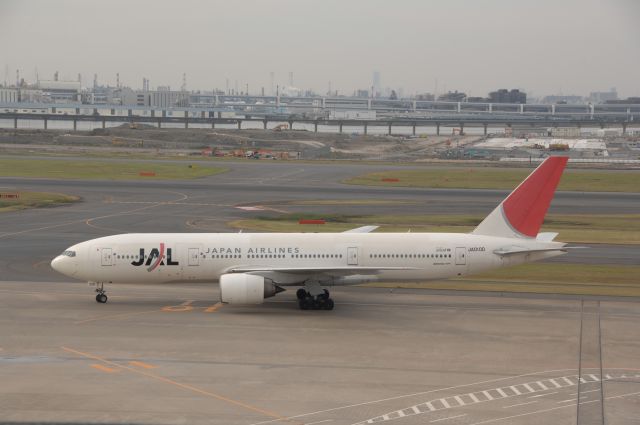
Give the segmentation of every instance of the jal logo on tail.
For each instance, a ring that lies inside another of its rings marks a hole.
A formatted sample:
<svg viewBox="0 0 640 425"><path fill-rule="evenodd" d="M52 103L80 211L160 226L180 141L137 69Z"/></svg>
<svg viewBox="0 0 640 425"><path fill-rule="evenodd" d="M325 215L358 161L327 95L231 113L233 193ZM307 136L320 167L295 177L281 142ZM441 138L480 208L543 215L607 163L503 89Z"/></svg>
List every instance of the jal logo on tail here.
<svg viewBox="0 0 640 425"><path fill-rule="evenodd" d="M160 249L155 248L151 249L151 250L145 261L145 249L140 247L139 254L139 258L135 261L131 262L131 265L136 266L142 266L143 264L147 267L147 271L150 272L154 270L161 265L168 265L168 266L179 265L179 261L172 261L172 248L168 248L165 256L165 243L160 243ZM166 264L165 263L165 259L166 257Z"/></svg>

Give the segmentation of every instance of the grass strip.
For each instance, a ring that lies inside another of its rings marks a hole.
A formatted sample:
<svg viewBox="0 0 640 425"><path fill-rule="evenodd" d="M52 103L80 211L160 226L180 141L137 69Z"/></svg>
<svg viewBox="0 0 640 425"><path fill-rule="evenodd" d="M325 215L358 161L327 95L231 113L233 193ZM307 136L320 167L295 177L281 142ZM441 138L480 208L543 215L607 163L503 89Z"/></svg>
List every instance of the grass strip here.
<svg viewBox="0 0 640 425"><path fill-rule="evenodd" d="M355 185L409 187L432 188L489 189L514 189L533 169L489 168L458 168L452 168L399 170L369 173L345 180L343 183ZM558 190L568 191L611 192L640 192L640 175L639 171L627 170L606 171L600 170L575 170L571 169L566 171L562 177ZM397 181L384 181L383 179L397 179Z"/></svg>
<svg viewBox="0 0 640 425"><path fill-rule="evenodd" d="M570 264L564 263L530 263L514 267L501 269L487 273L469 277L445 280L423 282L379 283L371 283L364 286L391 288L413 288L446 290L530 293L545 293L579 295L616 296L627 296L640 297L640 266L621 265Z"/></svg>
<svg viewBox="0 0 640 425"><path fill-rule="evenodd" d="M0 197L0 212L5 212L21 210L31 208L41 208L57 206L71 203L79 201L79 197L59 193L39 192L16 192L20 196L17 198L8 198ZM1 192L3 194L12 194L15 192Z"/></svg>
<svg viewBox="0 0 640 425"><path fill-rule="evenodd" d="M379 232L443 232L464 233L470 231L481 222L483 216L469 215L387 215L355 216L332 214L314 214L300 213L233 221L229 223L230 227L251 231L280 232L340 232L364 225L380 225ZM548 215L544 222L542 231L559 233L557 240L565 242L584 243L640 244L640 214L627 214L623 215ZM298 225L299 219L324 219L327 223L323 225Z"/></svg>
<svg viewBox="0 0 640 425"><path fill-rule="evenodd" d="M66 179L117 180L157 180L180 179L191 179L209 176L224 172L224 168L198 164L168 164L149 162L127 162L82 160L34 159L0 158L0 176Z"/></svg>

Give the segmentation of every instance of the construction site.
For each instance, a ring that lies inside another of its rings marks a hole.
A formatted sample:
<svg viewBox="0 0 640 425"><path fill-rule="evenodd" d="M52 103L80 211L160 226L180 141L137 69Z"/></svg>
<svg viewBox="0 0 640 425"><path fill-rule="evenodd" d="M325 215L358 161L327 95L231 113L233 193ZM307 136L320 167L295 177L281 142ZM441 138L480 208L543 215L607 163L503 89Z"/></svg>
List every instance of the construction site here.
<svg viewBox="0 0 640 425"><path fill-rule="evenodd" d="M319 133L303 130L292 130L284 123L270 130L250 129L159 129L139 123L130 123L115 127L82 131L27 129L0 129L0 153L25 155L42 154L62 155L132 156L147 157L236 158L282 160L325 160L336 159L408 162L431 160L489 160L493 161L529 158L542 158L554 152L561 152L581 161L612 162L624 161L630 164L640 160L640 139L637 135L575 136L560 137L540 132L516 134L504 132L485 136L465 134L454 128L449 135L368 135L356 133Z"/></svg>

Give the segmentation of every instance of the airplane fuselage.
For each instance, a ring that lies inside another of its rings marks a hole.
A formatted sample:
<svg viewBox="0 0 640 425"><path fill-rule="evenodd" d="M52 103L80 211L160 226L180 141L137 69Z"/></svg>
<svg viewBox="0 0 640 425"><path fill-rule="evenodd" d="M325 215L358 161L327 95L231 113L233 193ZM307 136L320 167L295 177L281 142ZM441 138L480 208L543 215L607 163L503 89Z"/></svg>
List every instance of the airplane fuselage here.
<svg viewBox="0 0 640 425"><path fill-rule="evenodd" d="M244 233L227 234L166 233L162 234L122 234L90 240L69 248L76 254L69 274L76 278L95 282L126 283L215 282L224 274L238 267L281 267L300 268L301 272L282 276L273 273L274 280L280 284L301 284L312 272L303 272L317 268L363 268L363 274L343 278L337 275L333 283L355 283L374 280L423 280L442 279L473 274L492 269L557 256L562 252L536 252L504 257L493 252L507 247L518 246L534 249L541 246L549 247L549 243L469 234L445 233ZM375 273L366 271L368 267L381 269Z"/></svg>

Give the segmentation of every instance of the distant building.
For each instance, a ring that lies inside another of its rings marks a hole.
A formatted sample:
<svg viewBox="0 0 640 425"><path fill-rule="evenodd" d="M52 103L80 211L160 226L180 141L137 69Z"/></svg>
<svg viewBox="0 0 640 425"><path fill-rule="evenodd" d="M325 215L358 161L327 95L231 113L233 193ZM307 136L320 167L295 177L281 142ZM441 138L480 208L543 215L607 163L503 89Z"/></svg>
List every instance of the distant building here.
<svg viewBox="0 0 640 425"><path fill-rule="evenodd" d="M135 101L134 99L132 104L131 101L128 97L124 99L122 104L128 104L140 106L147 106L161 108L180 106L188 106L189 102L189 93L181 91L159 90L154 91L134 91Z"/></svg>
<svg viewBox="0 0 640 425"><path fill-rule="evenodd" d="M0 88L0 103L17 103L19 98L18 95L18 90L14 88Z"/></svg>
<svg viewBox="0 0 640 425"><path fill-rule="evenodd" d="M509 103L526 104L526 93L522 92L517 89L507 90L509 89L501 89L489 93L488 101L491 103Z"/></svg>
<svg viewBox="0 0 640 425"><path fill-rule="evenodd" d="M463 102L465 101L467 97L466 93L456 91L454 92L449 91L449 92L438 97L439 102L440 101L453 102Z"/></svg>
<svg viewBox="0 0 640 425"><path fill-rule="evenodd" d="M45 103L52 102L50 95L39 89L30 87L19 88L19 101L26 103Z"/></svg>
<svg viewBox="0 0 640 425"><path fill-rule="evenodd" d="M542 99L542 103L547 104L579 104L584 102L583 97L574 95L549 95L551 96L546 96Z"/></svg>
<svg viewBox="0 0 640 425"><path fill-rule="evenodd" d="M424 93L416 95L416 100L421 101L433 101L435 100L435 96L433 94L429 93Z"/></svg>
<svg viewBox="0 0 640 425"><path fill-rule="evenodd" d="M490 100L486 98L480 97L468 97L467 100L468 103L486 103L490 102Z"/></svg>
<svg viewBox="0 0 640 425"><path fill-rule="evenodd" d="M355 94L356 97L364 98L368 98L369 96L369 90L366 90L358 89Z"/></svg>
<svg viewBox="0 0 640 425"><path fill-rule="evenodd" d="M640 97L630 97L626 99L612 100L611 100L604 102L607 104L640 104Z"/></svg>
<svg viewBox="0 0 640 425"><path fill-rule="evenodd" d="M379 71L373 71L373 76L372 83L373 91L372 96L375 97L379 97L381 94L382 89L381 82L381 75Z"/></svg>
<svg viewBox="0 0 640 425"><path fill-rule="evenodd" d="M193 92L189 94L189 106L196 107L211 107L215 105L216 101L216 95L213 91L211 92L203 92L197 91L199 92Z"/></svg>
<svg viewBox="0 0 640 425"><path fill-rule="evenodd" d="M110 104L119 104L120 94L120 89L116 87L106 86L101 86L96 84L88 93L82 93L83 103L87 102L86 103L99 105ZM117 102L113 99L118 99Z"/></svg>
<svg viewBox="0 0 640 425"><path fill-rule="evenodd" d="M612 88L609 92L591 92L589 96L589 101L593 103L605 103L609 101L614 101L618 99L616 89Z"/></svg>
<svg viewBox="0 0 640 425"><path fill-rule="evenodd" d="M81 101L81 83L78 81L61 81L53 79L55 80L39 80L37 83L37 88L43 92L43 96L48 97L52 103L73 103Z"/></svg>

